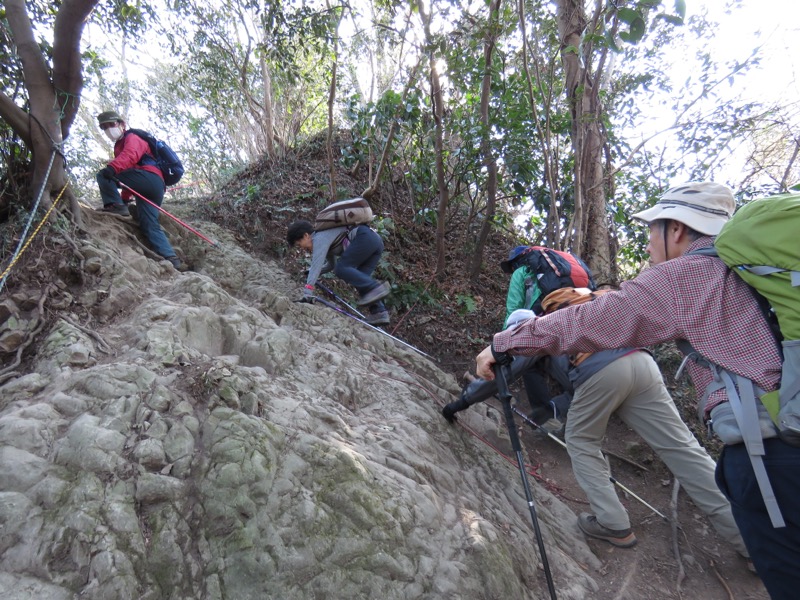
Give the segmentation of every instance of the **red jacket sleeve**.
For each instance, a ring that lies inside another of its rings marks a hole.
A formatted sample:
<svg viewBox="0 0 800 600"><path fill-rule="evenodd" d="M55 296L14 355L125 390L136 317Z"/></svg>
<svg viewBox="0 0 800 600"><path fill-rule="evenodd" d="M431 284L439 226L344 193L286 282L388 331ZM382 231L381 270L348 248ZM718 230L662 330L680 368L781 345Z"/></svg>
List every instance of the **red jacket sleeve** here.
<svg viewBox="0 0 800 600"><path fill-rule="evenodd" d="M122 139L116 142L114 149L115 157L109 164L118 173L136 167L145 154L150 154L150 149L148 143L140 137L131 133L127 133Z"/></svg>

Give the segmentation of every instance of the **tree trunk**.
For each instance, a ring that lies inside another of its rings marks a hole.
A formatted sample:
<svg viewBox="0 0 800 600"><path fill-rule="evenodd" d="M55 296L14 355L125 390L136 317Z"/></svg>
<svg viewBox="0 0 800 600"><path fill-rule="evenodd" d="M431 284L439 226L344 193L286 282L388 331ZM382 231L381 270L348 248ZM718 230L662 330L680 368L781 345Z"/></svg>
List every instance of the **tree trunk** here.
<svg viewBox="0 0 800 600"><path fill-rule="evenodd" d="M565 90L570 106L572 121L571 135L575 160L575 188L574 192L575 214L572 229L569 233L571 250L583 258L592 270L597 282L615 283L618 276L612 253L612 243L606 208L606 184L603 166L603 151L607 140L601 124L602 107L598 95L602 66L592 72L592 48L582 37L587 28L594 29L587 19L583 6L583 0L557 0L557 17L566 83ZM582 57L574 50L581 48Z"/></svg>
<svg viewBox="0 0 800 600"><path fill-rule="evenodd" d="M546 223L545 231L538 233L538 239L544 237L553 248L562 249L560 242L560 212L558 204L559 185L558 176L558 157L557 146L553 147L550 117L552 94L543 92L546 88L542 80L541 74L543 70L538 55L534 54L534 70L537 88L541 91L544 102L542 118L540 117L537 99L534 93L532 77L528 61L529 52L526 25L525 0L518 0L518 12L523 48L523 68L526 78L527 90L537 137L541 148L544 171L544 182L550 198L550 208Z"/></svg>
<svg viewBox="0 0 800 600"><path fill-rule="evenodd" d="M483 129L481 148L484 164L487 170L487 201L485 215L478 237L472 258L472 263L470 267L470 283L476 283L481 270L484 247L495 215L497 188L497 165L492 148L490 132L489 103L491 92L493 51L498 30L499 13L501 0L491 0L489 7L489 16L484 47L484 74L482 82L480 106L480 116Z"/></svg>
<svg viewBox="0 0 800 600"><path fill-rule="evenodd" d="M442 90L436 66L433 41L430 29L431 15L425 12L423 1L419 0L418 6L425 33L425 39L429 54L430 80L434 122L434 139L436 158L436 170L439 199L437 212L436 247L437 252L436 271L436 276L442 278L446 264L445 245L445 225L447 209L449 204L449 192L445 176L443 119L444 111Z"/></svg>
<svg viewBox="0 0 800 600"><path fill-rule="evenodd" d="M27 91L30 110L28 115L6 96L0 97L0 115L29 147L33 156L32 189L37 198L41 192L41 205L49 209L51 191L60 192L67 182L62 145L77 114L83 82L80 52L80 41L84 24L98 0L64 0L57 12L54 30L52 81L49 68L35 40L32 25L23 0L6 0L6 16L22 65L25 87ZM80 208L73 194L66 194L70 198L73 217L80 225Z"/></svg>
<svg viewBox="0 0 800 600"><path fill-rule="evenodd" d="M263 106L264 113L263 124L264 129L266 154L271 159L276 158L274 143L274 120L271 77L265 56L262 54L260 60L264 91Z"/></svg>
<svg viewBox="0 0 800 600"><path fill-rule="evenodd" d="M331 78L328 97L328 127L326 143L328 162L330 193L330 201L335 202L337 198L335 159L333 149L334 122L333 113L336 92L337 64L338 59L336 51L334 49L334 60L331 69Z"/></svg>
<svg viewBox="0 0 800 600"><path fill-rule="evenodd" d="M405 87L393 119L390 126L379 162L377 166L374 178L370 178L370 186L362 192L362 197L369 200L377 191L381 176L388 160L397 128L397 120L399 117L399 112L404 106L411 90L417 82L417 75L422 63L422 55L410 74L409 79Z"/></svg>

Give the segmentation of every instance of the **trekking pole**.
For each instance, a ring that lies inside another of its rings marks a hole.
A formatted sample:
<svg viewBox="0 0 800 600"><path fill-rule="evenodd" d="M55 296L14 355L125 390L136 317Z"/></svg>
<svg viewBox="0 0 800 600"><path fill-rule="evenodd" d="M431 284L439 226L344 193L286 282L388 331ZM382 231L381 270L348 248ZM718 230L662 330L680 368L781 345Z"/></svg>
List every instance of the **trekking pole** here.
<svg viewBox="0 0 800 600"><path fill-rule="evenodd" d="M320 282L316 282L316 286L339 302L356 315L362 319L367 318L361 313L336 294Z"/></svg>
<svg viewBox="0 0 800 600"><path fill-rule="evenodd" d="M119 180L115 178L115 180L118 184L131 192L172 219L185 228L213 246L218 247L218 243L211 240L189 225L167 211L138 192Z"/></svg>
<svg viewBox="0 0 800 600"><path fill-rule="evenodd" d="M640 502L652 511L665 520L668 521L670 519L649 504L643 499L626 487L616 480L613 476L609 476L609 480L614 484L620 487L624 491Z"/></svg>
<svg viewBox="0 0 800 600"><path fill-rule="evenodd" d="M513 412L523 418L523 420L535 429L543 432L550 438L556 442L564 448L567 449L565 442L560 439L551 432L545 429L536 423L521 411L514 406L512 409Z"/></svg>
<svg viewBox="0 0 800 600"><path fill-rule="evenodd" d="M509 390L507 375L510 370L509 359L502 364L496 363L494 368L498 391L498 395L503 405L507 426L512 447L515 452L527 502L529 507L535 534L545 573L551 600L556 600L556 595L552 577L547 558L534 503L524 466L521 446L512 410L511 403L512 396Z"/></svg>
<svg viewBox="0 0 800 600"><path fill-rule="evenodd" d="M618 481L610 475L609 480L614 484L648 508L659 516L666 520L670 520L667 517L647 502ZM523 418L523 420L535 429L545 432L549 438L551 438L567 450L567 445L560 439L550 432L540 426L527 416L515 407L511 409L518 415Z"/></svg>
<svg viewBox="0 0 800 600"><path fill-rule="evenodd" d="M314 301L322 304L332 309L365 325L371 329L384 335L394 340L427 358L433 360L431 356L402 340L386 332L379 328L372 325L340 308L334 304L318 297L314 297Z"/></svg>

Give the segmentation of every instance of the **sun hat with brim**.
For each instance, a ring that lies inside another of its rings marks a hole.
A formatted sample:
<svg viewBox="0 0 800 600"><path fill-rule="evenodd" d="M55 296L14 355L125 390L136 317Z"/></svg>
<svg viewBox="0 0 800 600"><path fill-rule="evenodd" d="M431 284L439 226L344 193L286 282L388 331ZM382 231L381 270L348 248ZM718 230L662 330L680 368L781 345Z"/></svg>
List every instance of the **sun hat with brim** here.
<svg viewBox="0 0 800 600"><path fill-rule="evenodd" d="M104 111L97 116L98 121L99 125L106 123L111 123L119 121L125 122L124 118L115 111Z"/></svg>
<svg viewBox="0 0 800 600"><path fill-rule="evenodd" d="M705 235L717 235L735 211L735 202L732 191L726 186L711 182L688 182L667 190L653 207L635 214L633 218L649 223L658 220L674 220L682 223L694 230Z"/></svg>
<svg viewBox="0 0 800 600"><path fill-rule="evenodd" d="M510 252L507 260L501 262L500 266L503 271L508 274L512 273L515 269L511 266L513 262L527 251L529 250L529 246L518 246L513 249Z"/></svg>

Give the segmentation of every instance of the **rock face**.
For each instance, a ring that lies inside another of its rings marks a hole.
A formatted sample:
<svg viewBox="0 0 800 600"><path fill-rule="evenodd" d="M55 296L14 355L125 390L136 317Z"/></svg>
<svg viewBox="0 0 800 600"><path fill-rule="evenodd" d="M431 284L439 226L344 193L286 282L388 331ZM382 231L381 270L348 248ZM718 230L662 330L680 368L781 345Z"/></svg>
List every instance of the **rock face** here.
<svg viewBox="0 0 800 600"><path fill-rule="evenodd" d="M419 354L322 306L291 303L298 286L274 265L253 259L210 224L204 229L220 239L220 249L192 252L197 272L178 274L167 264L147 259L129 244L93 239L82 250L104 284L87 297L103 325L93 331L65 315L38 347L32 368L0 387L0 597L7 599L294 599L549 598L518 468L438 413L459 391L455 381ZM555 497L530 480L559 599L590 597L596 585L586 570L599 564L576 528L574 514ZM475 410L461 419L477 430L504 436L504 425ZM18 309L8 303L7 321Z"/></svg>

